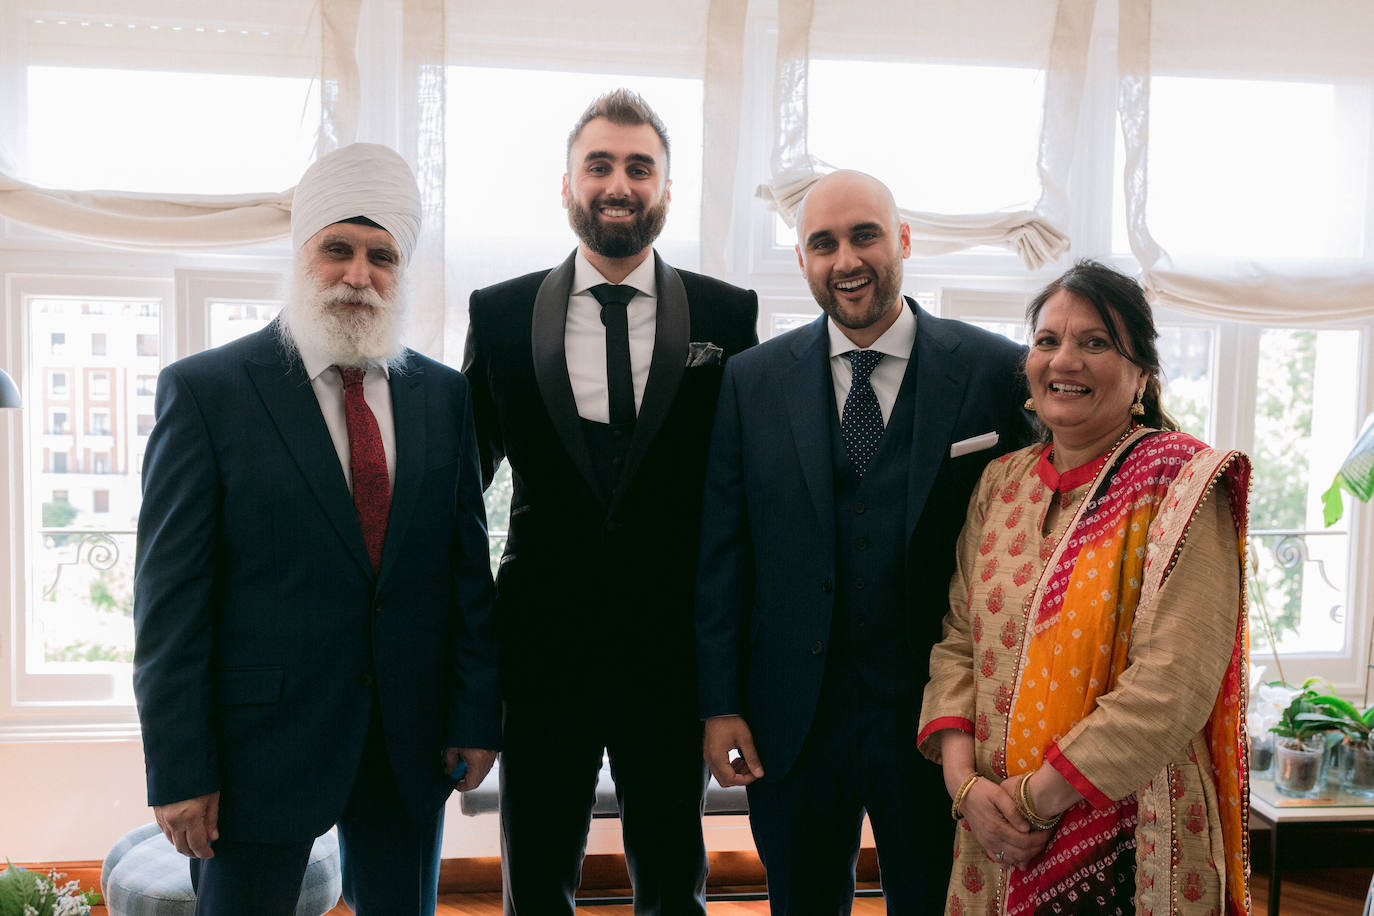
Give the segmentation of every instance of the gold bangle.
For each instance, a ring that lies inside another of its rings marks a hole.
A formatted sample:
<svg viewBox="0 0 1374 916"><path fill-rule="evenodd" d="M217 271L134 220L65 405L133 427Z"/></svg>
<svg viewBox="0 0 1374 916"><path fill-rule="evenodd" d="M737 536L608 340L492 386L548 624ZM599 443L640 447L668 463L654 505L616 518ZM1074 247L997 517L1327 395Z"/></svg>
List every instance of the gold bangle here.
<svg viewBox="0 0 1374 916"><path fill-rule="evenodd" d="M1029 779L1031 774L1027 773L1022 778L1018 787L1017 796L1017 808L1030 825L1037 830L1050 830L1054 828L1062 817L1062 812L1052 818L1045 818L1036 811L1030 798L1028 786Z"/></svg>
<svg viewBox="0 0 1374 916"><path fill-rule="evenodd" d="M976 770L970 773L964 780L954 796L951 811L952 818L956 821L962 819L963 815L961 811L961 806L972 786L981 777Z"/></svg>

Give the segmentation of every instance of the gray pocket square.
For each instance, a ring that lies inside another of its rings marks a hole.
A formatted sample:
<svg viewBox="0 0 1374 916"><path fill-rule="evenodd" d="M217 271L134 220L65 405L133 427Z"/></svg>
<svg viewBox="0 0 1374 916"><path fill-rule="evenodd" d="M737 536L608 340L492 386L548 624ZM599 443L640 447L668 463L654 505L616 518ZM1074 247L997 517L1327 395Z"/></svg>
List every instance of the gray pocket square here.
<svg viewBox="0 0 1374 916"><path fill-rule="evenodd" d="M701 341L690 341L686 364L687 368L703 366L718 365L724 361L724 352L722 348L709 342Z"/></svg>

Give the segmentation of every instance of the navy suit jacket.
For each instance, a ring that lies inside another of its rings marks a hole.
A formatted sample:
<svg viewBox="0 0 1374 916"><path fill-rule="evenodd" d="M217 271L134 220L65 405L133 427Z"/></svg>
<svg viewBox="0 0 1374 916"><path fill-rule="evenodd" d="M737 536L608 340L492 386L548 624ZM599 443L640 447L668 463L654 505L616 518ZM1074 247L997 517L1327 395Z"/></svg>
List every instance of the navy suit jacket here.
<svg viewBox="0 0 1374 916"><path fill-rule="evenodd" d="M275 325L230 344L174 362L158 378L155 426L146 449L136 565L134 684L142 727L150 805L161 805L220 790L220 830L226 838L281 843L316 837L338 821L353 787L376 692L389 756L406 809L415 819L432 817L451 789L440 764L443 747L499 747L500 709L490 615L492 588L468 385L460 373L411 351L390 380L396 439L395 479L380 572L374 573L336 451L300 359L286 355Z"/></svg>
<svg viewBox="0 0 1374 916"><path fill-rule="evenodd" d="M700 517L700 496L713 417L724 365L756 342L756 294L692 272L672 268L655 254L657 297L656 332L648 379L619 480L612 493L601 492L569 379L564 346L566 313L574 269L573 254L557 267L510 280L472 293L465 371L471 381L483 474L489 482L503 456L511 463L514 486L508 538L497 576L497 614L505 695L529 699L577 693L584 685L627 689L637 698L668 702L691 717L696 701L692 606ZM609 667L594 660L615 659Z"/></svg>
<svg viewBox="0 0 1374 916"><path fill-rule="evenodd" d="M812 722L824 672L837 584L831 417L837 410L829 361L828 318L823 315L809 325L772 339L727 365L712 441L705 489L695 628L698 650L700 715L742 714L747 720L769 781L783 778L796 759ZM918 317L912 358L915 362L915 411L906 502L905 612L907 648L920 684L928 680L929 650L939 639L955 557L955 544L975 482L988 460L1030 442L1030 426L1024 411L1023 347L962 322L936 318L906 300ZM950 458L952 444L993 431L1000 436L994 447Z"/></svg>

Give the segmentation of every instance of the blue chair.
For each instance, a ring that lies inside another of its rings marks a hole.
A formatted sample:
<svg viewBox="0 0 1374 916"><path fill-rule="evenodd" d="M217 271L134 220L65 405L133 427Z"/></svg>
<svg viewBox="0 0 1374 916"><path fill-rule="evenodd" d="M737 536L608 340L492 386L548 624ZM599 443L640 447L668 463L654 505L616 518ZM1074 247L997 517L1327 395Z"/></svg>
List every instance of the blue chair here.
<svg viewBox="0 0 1374 916"><path fill-rule="evenodd" d="M195 902L187 860L166 839L156 823L148 823L132 830L119 840L103 860L101 890L110 916L194 916ZM338 904L342 889L339 846L336 835L332 831L317 838L312 850L294 916L322 916Z"/></svg>

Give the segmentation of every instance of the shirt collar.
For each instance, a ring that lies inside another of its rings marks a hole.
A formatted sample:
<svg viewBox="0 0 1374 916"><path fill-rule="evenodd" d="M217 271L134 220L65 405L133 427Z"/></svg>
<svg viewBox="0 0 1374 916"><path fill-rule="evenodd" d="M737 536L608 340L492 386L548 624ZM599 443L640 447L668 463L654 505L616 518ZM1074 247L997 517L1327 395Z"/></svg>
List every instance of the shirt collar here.
<svg viewBox="0 0 1374 916"><path fill-rule="evenodd" d="M880 352L886 355L902 359L909 359L913 350L916 336L916 315L903 298L901 308L895 321L868 349ZM855 344L846 336L833 319L827 319L827 325L831 357L839 356L856 349Z"/></svg>
<svg viewBox="0 0 1374 916"><path fill-rule="evenodd" d="M575 257L574 274L570 295L585 293L593 286L609 282L586 258L579 245ZM621 283L632 287L645 296L656 298L655 255L652 251Z"/></svg>

